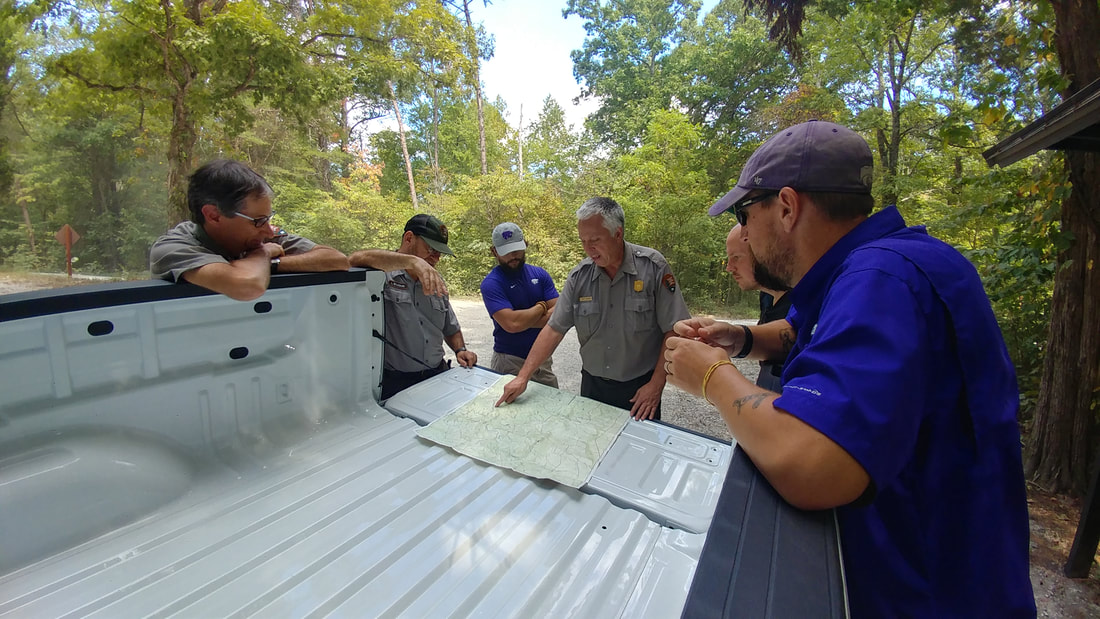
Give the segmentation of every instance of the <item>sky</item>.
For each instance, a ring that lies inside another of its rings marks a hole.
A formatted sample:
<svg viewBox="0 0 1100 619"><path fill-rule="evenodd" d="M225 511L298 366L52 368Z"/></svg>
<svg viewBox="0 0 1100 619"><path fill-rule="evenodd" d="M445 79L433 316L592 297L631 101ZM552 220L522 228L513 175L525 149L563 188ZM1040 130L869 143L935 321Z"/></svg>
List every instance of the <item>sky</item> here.
<svg viewBox="0 0 1100 619"><path fill-rule="evenodd" d="M492 0L488 7L481 2L471 3L471 15L474 21L480 21L495 40L494 56L482 65L481 75L486 97L490 102L500 95L508 104L507 121L517 127L522 104L524 126L528 126L537 116L547 95L552 95L566 112L566 121L579 131L586 116L598 108L597 101L589 100L576 107L572 100L580 94L580 87L573 76L570 52L582 47L585 36L582 20L575 15L563 20L564 0Z"/></svg>
<svg viewBox="0 0 1100 619"><path fill-rule="evenodd" d="M507 103L506 119L512 127L519 127L521 104L525 128L537 118L546 95L552 95L565 112L567 124L575 131L583 130L584 117L598 109L598 101L590 99L575 105L572 100L579 96L581 88L574 77L570 52L582 48L585 37L582 19L576 16L561 17L567 0L493 0L486 6L483 0L472 0L470 5L472 21L481 23L494 39L494 55L481 65L481 78L485 101L493 101L500 95ZM703 0L700 15L705 15L719 0ZM387 127L394 124L394 119L387 117L376 122Z"/></svg>
<svg viewBox="0 0 1100 619"><path fill-rule="evenodd" d="M507 119L512 126L518 126L521 103L523 108L523 123L525 128L536 118L547 95L552 95L565 111L567 123L572 124L574 130L581 130L584 118L598 108L598 103L592 98L575 107L572 100L580 94L580 87L573 76L570 52L582 48L585 36L582 19L575 15L563 20L562 11L566 4L566 0L494 0L487 6L481 1L473 0L470 5L472 20L483 23L486 30L495 37L494 57L482 64L481 75L486 100L492 101L499 95L508 103ZM700 15L706 14L719 0L703 0Z"/></svg>

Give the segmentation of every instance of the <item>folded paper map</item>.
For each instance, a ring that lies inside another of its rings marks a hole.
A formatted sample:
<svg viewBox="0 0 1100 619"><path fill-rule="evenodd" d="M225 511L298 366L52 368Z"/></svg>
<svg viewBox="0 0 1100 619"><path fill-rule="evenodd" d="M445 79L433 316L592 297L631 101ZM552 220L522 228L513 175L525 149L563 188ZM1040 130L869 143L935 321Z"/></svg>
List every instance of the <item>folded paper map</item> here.
<svg viewBox="0 0 1100 619"><path fill-rule="evenodd" d="M514 376L503 376L486 390L455 411L418 430L420 436L476 459L532 477L548 479L577 489L588 482L593 472L629 419L628 411L530 381L525 392L511 404L493 407L503 392L503 388Z"/></svg>

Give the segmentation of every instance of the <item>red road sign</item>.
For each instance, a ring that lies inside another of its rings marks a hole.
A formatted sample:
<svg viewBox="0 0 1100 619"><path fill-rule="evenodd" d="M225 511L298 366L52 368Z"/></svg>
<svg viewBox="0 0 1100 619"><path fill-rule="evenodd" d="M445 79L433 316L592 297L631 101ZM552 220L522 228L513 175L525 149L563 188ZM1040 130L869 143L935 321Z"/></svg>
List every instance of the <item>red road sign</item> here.
<svg viewBox="0 0 1100 619"><path fill-rule="evenodd" d="M68 276L72 278L72 256L71 251L72 245L80 239L80 235L66 223L60 228L55 235L56 239L66 247L66 257Z"/></svg>

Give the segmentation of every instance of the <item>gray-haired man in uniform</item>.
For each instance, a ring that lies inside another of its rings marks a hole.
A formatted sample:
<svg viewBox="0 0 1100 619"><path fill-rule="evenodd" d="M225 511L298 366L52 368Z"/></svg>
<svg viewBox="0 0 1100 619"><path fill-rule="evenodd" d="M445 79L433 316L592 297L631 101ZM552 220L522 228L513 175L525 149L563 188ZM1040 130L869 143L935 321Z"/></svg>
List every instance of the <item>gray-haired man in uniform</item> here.
<svg viewBox="0 0 1100 619"><path fill-rule="evenodd" d="M672 325L690 315L667 261L655 250L624 241L624 214L620 205L611 198L595 197L586 201L576 212L578 234L587 256L568 276L556 308L548 324L542 329L516 379L507 384L497 404L509 403L525 391L528 381L544 360L552 354L570 328L576 326L582 360L581 395L628 410L635 419L659 419L661 398L666 380L661 354L664 341L673 334Z"/></svg>

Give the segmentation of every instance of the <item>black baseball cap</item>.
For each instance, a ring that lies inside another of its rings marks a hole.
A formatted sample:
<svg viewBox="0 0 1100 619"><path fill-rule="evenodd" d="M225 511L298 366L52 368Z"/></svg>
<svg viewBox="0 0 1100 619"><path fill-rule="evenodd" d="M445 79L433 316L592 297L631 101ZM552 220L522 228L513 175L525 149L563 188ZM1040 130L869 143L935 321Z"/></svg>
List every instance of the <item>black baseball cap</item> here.
<svg viewBox="0 0 1100 619"><path fill-rule="evenodd" d="M433 249L443 254L455 255L447 245L449 237L448 228L437 218L427 214L417 214L406 223L404 230L412 232L423 239Z"/></svg>

